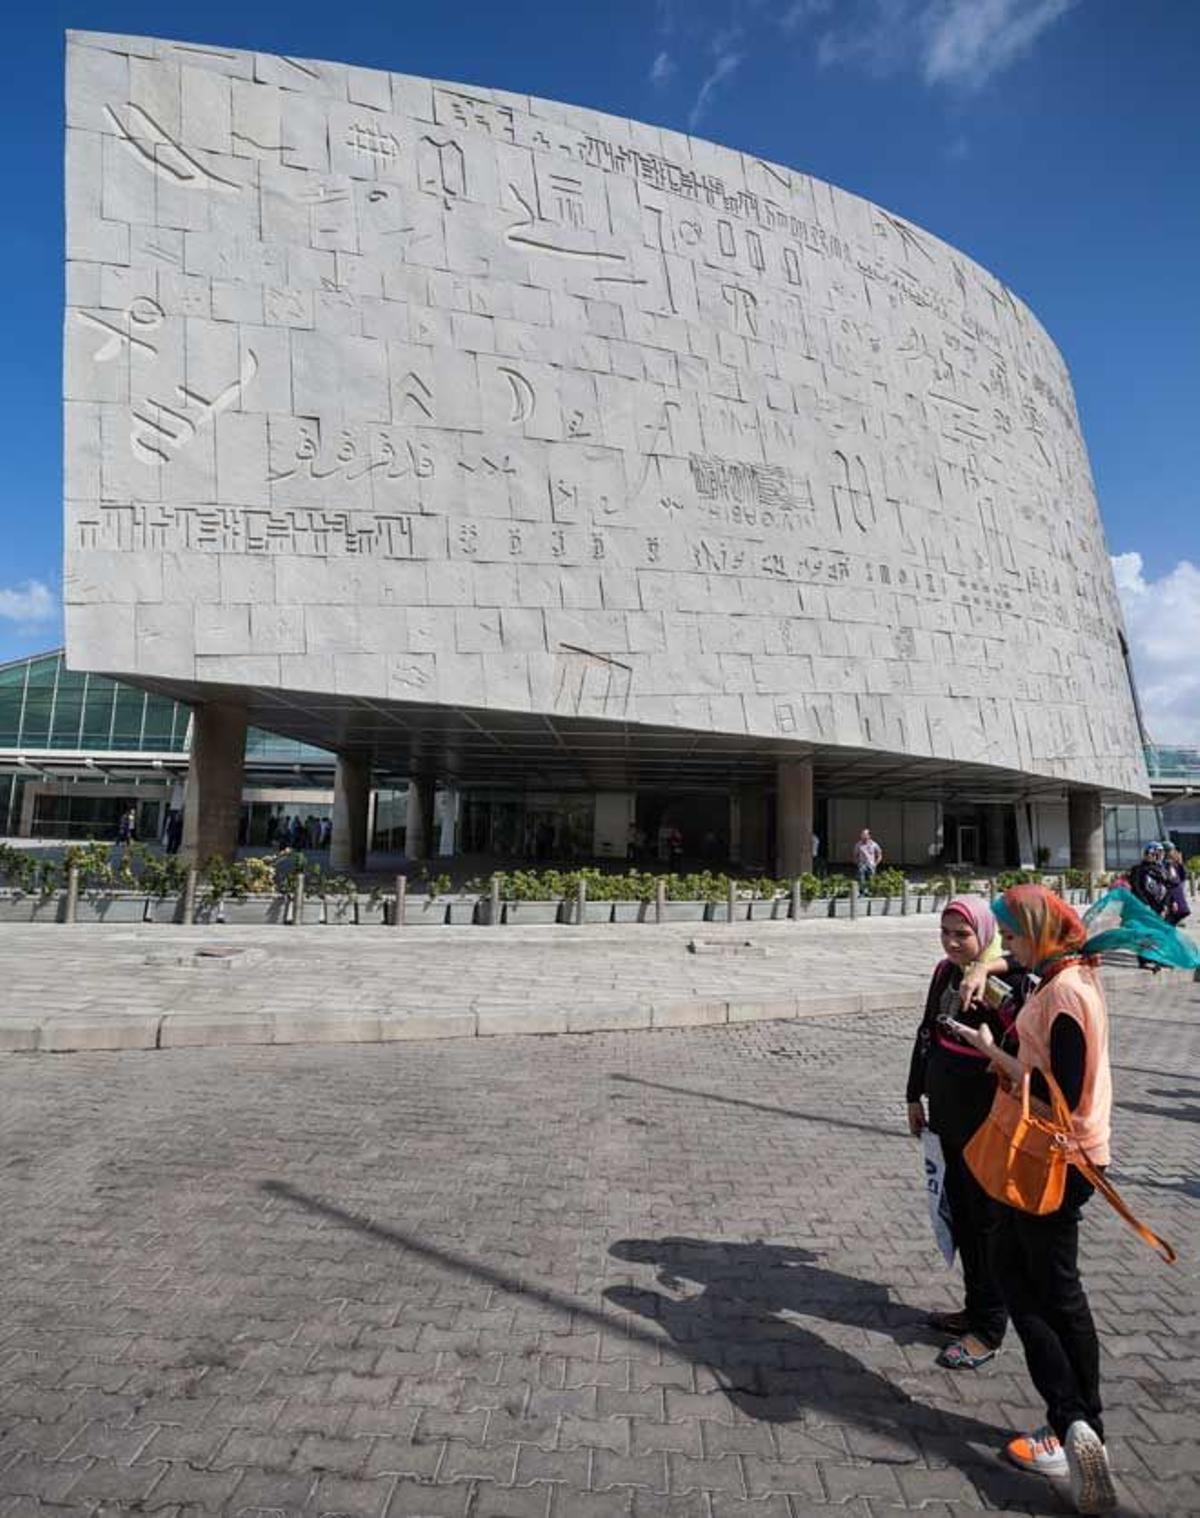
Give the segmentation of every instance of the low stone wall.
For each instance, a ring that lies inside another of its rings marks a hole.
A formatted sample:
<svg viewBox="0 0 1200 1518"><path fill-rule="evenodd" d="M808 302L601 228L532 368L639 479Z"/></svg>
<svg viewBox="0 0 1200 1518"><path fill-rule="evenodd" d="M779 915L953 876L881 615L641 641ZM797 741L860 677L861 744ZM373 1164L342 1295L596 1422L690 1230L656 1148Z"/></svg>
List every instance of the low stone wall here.
<svg viewBox="0 0 1200 1518"><path fill-rule="evenodd" d="M729 901L607 901L568 899L537 901L496 900L487 896L406 896L402 923L396 924L396 896L375 894L302 899L298 916L295 897L279 895L196 903L190 920L197 924L376 926L424 926L590 924L649 922L730 922L731 909ZM82 892L72 905L67 890L40 895L0 889L0 923L74 923L183 924L187 919L185 897L156 898L133 892ZM762 900L735 898L732 904L733 922L752 922L930 914L942 911L948 897L913 891L901 896L779 897ZM1087 891L1069 890L1062 893L1070 904L1083 907L1090 900Z"/></svg>

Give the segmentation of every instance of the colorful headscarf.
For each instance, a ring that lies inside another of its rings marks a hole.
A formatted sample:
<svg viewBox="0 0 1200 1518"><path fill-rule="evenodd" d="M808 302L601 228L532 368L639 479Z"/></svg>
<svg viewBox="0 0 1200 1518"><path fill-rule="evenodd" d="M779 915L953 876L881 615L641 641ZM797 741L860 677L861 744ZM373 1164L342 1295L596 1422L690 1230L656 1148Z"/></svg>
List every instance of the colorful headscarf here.
<svg viewBox="0 0 1200 1518"><path fill-rule="evenodd" d="M943 910L942 916L953 913L965 919L972 927L980 947L979 958L987 960L999 957L1001 952L998 941L997 921L992 908L981 896L960 896L951 900Z"/></svg>
<svg viewBox="0 0 1200 1518"><path fill-rule="evenodd" d="M1089 908L1084 919L1059 897L1043 886L1029 884L1012 887L992 903L992 909L1000 924L1011 933L1028 939L1033 947L1035 973L1044 976L1069 959L1080 958L1091 961L1101 953L1119 951L1136 954L1140 959L1168 968L1200 970L1200 947L1186 934L1158 916L1124 887L1115 887Z"/></svg>
<svg viewBox="0 0 1200 1518"><path fill-rule="evenodd" d="M1087 932L1080 915L1060 897L1046 887L1035 884L1022 884L1008 889L992 903L992 910L1001 926L1016 936L1027 939L1033 947L1033 971L1042 976L1054 962L1085 955Z"/></svg>
<svg viewBox="0 0 1200 1518"><path fill-rule="evenodd" d="M1163 967L1195 971L1200 969L1200 947L1192 937L1161 918L1127 889L1119 887L1110 890L1086 912L1085 922L1089 936L1087 946L1089 954L1118 950L1137 954L1140 959Z"/></svg>

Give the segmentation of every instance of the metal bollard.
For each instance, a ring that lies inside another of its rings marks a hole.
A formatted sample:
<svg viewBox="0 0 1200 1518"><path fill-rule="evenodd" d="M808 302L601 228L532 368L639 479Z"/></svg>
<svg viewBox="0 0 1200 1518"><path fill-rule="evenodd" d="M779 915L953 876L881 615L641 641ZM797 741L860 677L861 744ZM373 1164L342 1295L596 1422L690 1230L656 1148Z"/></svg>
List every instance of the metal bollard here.
<svg viewBox="0 0 1200 1518"><path fill-rule="evenodd" d="M731 877L728 882L727 893L727 919L730 924L734 923L737 898L737 894L736 883Z"/></svg>
<svg viewBox="0 0 1200 1518"><path fill-rule="evenodd" d="M501 883L498 875L492 875L490 882L489 913L489 924L493 926L501 925Z"/></svg>
<svg viewBox="0 0 1200 1518"><path fill-rule="evenodd" d="M298 925L302 923L305 900L305 875L303 870L298 870L294 876L295 887L293 899L293 925Z"/></svg>
<svg viewBox="0 0 1200 1518"><path fill-rule="evenodd" d="M182 913L182 922L186 925L194 925L198 882L198 870L193 866L188 869L185 879Z"/></svg>
<svg viewBox="0 0 1200 1518"><path fill-rule="evenodd" d="M661 923L665 917L666 887L664 880L660 879L656 882L655 899L655 923Z"/></svg>
<svg viewBox="0 0 1200 1518"><path fill-rule="evenodd" d="M76 923L79 888L79 873L77 865L71 865L67 873L66 896L64 910L64 922L70 924Z"/></svg>
<svg viewBox="0 0 1200 1518"><path fill-rule="evenodd" d="M911 907L910 902L910 886L906 877L903 882L901 897L901 915L906 916L910 914Z"/></svg>
<svg viewBox="0 0 1200 1518"><path fill-rule="evenodd" d="M849 888L849 900L850 904L849 915L852 920L857 918L859 905L859 894L860 890L859 883L855 880L851 880Z"/></svg>
<svg viewBox="0 0 1200 1518"><path fill-rule="evenodd" d="M581 926L586 921L587 892L587 882L585 877L581 876L577 882L575 909L575 922Z"/></svg>
<svg viewBox="0 0 1200 1518"><path fill-rule="evenodd" d="M948 876L949 892L948 899L954 899L958 894L958 878L954 875Z"/></svg>
<svg viewBox="0 0 1200 1518"><path fill-rule="evenodd" d="M797 878L792 881L790 905L790 916L792 920L800 919L802 908L801 881Z"/></svg>
<svg viewBox="0 0 1200 1518"><path fill-rule="evenodd" d="M406 916L407 880L405 874L398 874L395 878L395 897L393 926L404 926Z"/></svg>

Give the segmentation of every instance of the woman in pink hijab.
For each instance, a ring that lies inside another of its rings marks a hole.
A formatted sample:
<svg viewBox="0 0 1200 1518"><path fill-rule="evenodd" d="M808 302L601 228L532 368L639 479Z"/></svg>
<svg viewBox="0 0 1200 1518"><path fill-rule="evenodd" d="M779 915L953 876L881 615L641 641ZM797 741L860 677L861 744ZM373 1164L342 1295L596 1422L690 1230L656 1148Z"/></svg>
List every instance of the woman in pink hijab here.
<svg viewBox="0 0 1200 1518"><path fill-rule="evenodd" d="M990 1264L990 1241L996 1225L995 1207L972 1176L963 1159L963 1148L989 1113L996 1081L986 1058L954 1036L943 1020L948 1017L975 1027L987 1021L998 1044L1005 1037L1016 1014L1016 999L996 1010L981 1002L963 1010L959 991L966 968L995 961L992 971L1014 993L1023 979L1001 958L996 920L986 900L965 895L951 900L940 917L943 957L934 969L911 1059L906 1094L909 1131L917 1137L928 1126L939 1138L945 1162L945 1188L951 1211L951 1228L963 1271L965 1300L961 1311L932 1314L929 1324L952 1339L937 1357L937 1363L952 1369L976 1369L993 1359L1003 1339L1009 1318Z"/></svg>

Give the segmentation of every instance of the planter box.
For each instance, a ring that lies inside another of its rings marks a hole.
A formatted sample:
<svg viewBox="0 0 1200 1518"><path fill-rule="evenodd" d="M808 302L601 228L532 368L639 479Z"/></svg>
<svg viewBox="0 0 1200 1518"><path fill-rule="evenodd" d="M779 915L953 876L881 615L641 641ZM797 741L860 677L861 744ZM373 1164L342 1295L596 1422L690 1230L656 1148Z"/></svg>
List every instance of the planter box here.
<svg viewBox="0 0 1200 1518"><path fill-rule="evenodd" d="M870 898L870 915L900 915L902 908L902 897L886 897L880 896Z"/></svg>
<svg viewBox="0 0 1200 1518"><path fill-rule="evenodd" d="M300 920L302 925L311 924L319 924L324 921L325 909L324 901L319 898L315 899L305 897ZM295 901L289 901L287 921L295 923Z"/></svg>
<svg viewBox="0 0 1200 1518"><path fill-rule="evenodd" d="M831 914L831 899L819 897L801 901L799 912L800 918L828 918Z"/></svg>
<svg viewBox="0 0 1200 1518"><path fill-rule="evenodd" d="M848 918L850 914L850 898L831 898L829 915L836 918ZM860 899L859 907L860 915L866 915L866 907Z"/></svg>
<svg viewBox="0 0 1200 1518"><path fill-rule="evenodd" d="M360 925L381 926L391 920L391 903L382 898L377 898L373 903L369 895L360 895L356 898L357 904L357 920Z"/></svg>
<svg viewBox="0 0 1200 1518"><path fill-rule="evenodd" d="M332 896L324 899L325 914L323 919L327 924L338 925L356 925L359 919L357 896Z"/></svg>
<svg viewBox="0 0 1200 1518"><path fill-rule="evenodd" d="M146 922L160 924L178 924L182 922L183 906L183 897L150 898L147 903L146 912Z"/></svg>
<svg viewBox="0 0 1200 1518"><path fill-rule="evenodd" d="M445 898L448 910L447 921L452 925L471 925L475 922L480 911L481 904L479 898L472 896L455 898Z"/></svg>
<svg viewBox="0 0 1200 1518"><path fill-rule="evenodd" d="M33 893L12 892L0 896L0 922L23 923L38 921L47 922L56 922L61 920L65 907L65 893L55 893L45 898Z"/></svg>
<svg viewBox="0 0 1200 1518"><path fill-rule="evenodd" d="M630 923L645 920L647 912L653 913L653 905L635 901L614 901L610 903L612 910L612 922L617 923Z"/></svg>
<svg viewBox="0 0 1200 1518"><path fill-rule="evenodd" d="M91 895L81 893L77 902L76 922L139 923L146 921L147 897L131 894Z"/></svg>
<svg viewBox="0 0 1200 1518"><path fill-rule="evenodd" d="M689 922L706 920L708 909L710 904L702 901L668 901L664 903L662 922ZM654 904L648 906L646 921L654 921Z"/></svg>
<svg viewBox="0 0 1200 1518"><path fill-rule="evenodd" d="M788 898L784 897L770 900L754 900L748 903L749 909L748 917L752 921L773 920L779 918L785 918L789 915L790 903Z"/></svg>
<svg viewBox="0 0 1200 1518"><path fill-rule="evenodd" d="M551 901L505 901L502 905L504 924L509 925L553 924L557 922L562 903L559 899Z"/></svg>
<svg viewBox="0 0 1200 1518"><path fill-rule="evenodd" d="M730 921L728 901L709 903L707 920L715 922L726 922ZM750 918L752 902L737 899L734 904L732 921L737 922L746 921Z"/></svg>
<svg viewBox="0 0 1200 1518"><path fill-rule="evenodd" d="M584 906L584 923L611 923L613 919L613 902L606 900L596 901L588 900ZM577 902L570 902L565 904L566 915L564 921L576 923L578 919Z"/></svg>
<svg viewBox="0 0 1200 1518"><path fill-rule="evenodd" d="M289 901L284 896L249 896L241 900L228 900L223 903L224 919L226 923L236 924L261 925L286 922Z"/></svg>
<svg viewBox="0 0 1200 1518"><path fill-rule="evenodd" d="M448 904L446 898L439 897L431 899L425 896L410 896L406 897L404 926L444 925L447 920Z"/></svg>

